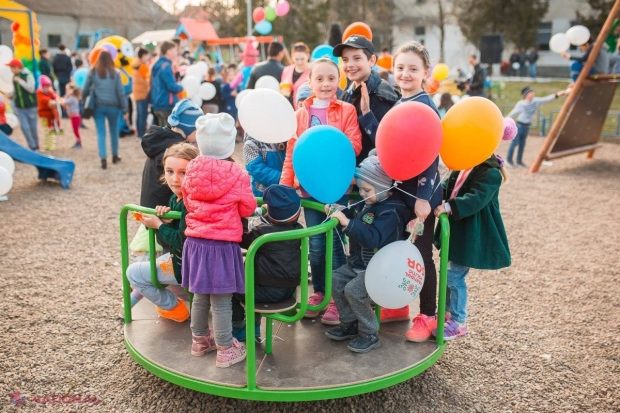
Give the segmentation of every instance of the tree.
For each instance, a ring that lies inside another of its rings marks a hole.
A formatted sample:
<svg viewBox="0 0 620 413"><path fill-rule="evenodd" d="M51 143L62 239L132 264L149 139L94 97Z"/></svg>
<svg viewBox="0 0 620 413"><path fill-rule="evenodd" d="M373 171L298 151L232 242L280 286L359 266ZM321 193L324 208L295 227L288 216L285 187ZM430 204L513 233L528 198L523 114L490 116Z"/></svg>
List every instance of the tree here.
<svg viewBox="0 0 620 413"><path fill-rule="evenodd" d="M597 35L602 28L615 2L614 0L588 0L587 2L591 9L591 13L587 15L584 15L578 12L576 13L577 19L580 23L588 28L593 36Z"/></svg>
<svg viewBox="0 0 620 413"><path fill-rule="evenodd" d="M348 0L331 0L331 10L334 20L339 20L343 27L345 28L354 22L364 22L370 26L373 32L373 43L379 48L384 46L391 47L393 40L392 31L396 23L396 19L399 14L395 0L359 0L355 2Z"/></svg>

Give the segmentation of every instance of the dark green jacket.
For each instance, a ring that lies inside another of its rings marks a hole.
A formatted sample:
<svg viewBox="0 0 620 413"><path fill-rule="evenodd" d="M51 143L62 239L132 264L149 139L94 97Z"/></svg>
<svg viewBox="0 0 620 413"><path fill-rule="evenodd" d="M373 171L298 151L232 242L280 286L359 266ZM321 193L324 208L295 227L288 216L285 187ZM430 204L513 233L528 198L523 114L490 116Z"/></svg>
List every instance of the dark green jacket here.
<svg viewBox="0 0 620 413"><path fill-rule="evenodd" d="M45 75L49 77L52 81L53 79L53 71L51 62L47 59L41 58L39 61L39 71L41 75Z"/></svg>
<svg viewBox="0 0 620 413"><path fill-rule="evenodd" d="M498 195L502 180L499 162L493 154L489 159L474 168L470 173L460 189L456 198L449 199L460 171L453 171L444 185L444 198L450 206L452 213L449 217L450 227L449 260L459 265L477 269L500 269L511 265L511 259L508 242L500 210ZM435 231L435 246L440 249L441 223Z"/></svg>
<svg viewBox="0 0 620 413"><path fill-rule="evenodd" d="M183 199L177 200L177 196L173 194L170 199L168 205L172 211L182 212L181 220L174 220L169 224L162 224L157 232L158 234L164 241L170 245L170 250L175 278L180 285L182 281L181 265L183 245L185 241L184 230L185 232L186 226L185 217L187 213L186 209L184 205Z"/></svg>

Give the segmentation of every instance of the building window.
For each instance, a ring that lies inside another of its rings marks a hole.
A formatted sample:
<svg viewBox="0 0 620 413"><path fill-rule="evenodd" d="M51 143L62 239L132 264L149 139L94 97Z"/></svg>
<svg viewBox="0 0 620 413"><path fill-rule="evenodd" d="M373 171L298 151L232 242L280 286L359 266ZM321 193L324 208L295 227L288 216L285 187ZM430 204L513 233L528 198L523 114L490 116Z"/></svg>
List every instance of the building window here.
<svg viewBox="0 0 620 413"><path fill-rule="evenodd" d="M57 47L61 42L61 35L55 35L52 34L48 35L48 47L52 48Z"/></svg>
<svg viewBox="0 0 620 413"><path fill-rule="evenodd" d="M538 46L539 50L544 51L549 51L549 42L552 35L552 22L540 22L538 30Z"/></svg>
<svg viewBox="0 0 620 413"><path fill-rule="evenodd" d="M414 34L417 36L424 36L425 34L425 27L423 26L416 26L414 30Z"/></svg>
<svg viewBox="0 0 620 413"><path fill-rule="evenodd" d="M78 48L81 49L89 49L91 48L90 39L91 41L91 36L82 34L81 36L80 34Z"/></svg>

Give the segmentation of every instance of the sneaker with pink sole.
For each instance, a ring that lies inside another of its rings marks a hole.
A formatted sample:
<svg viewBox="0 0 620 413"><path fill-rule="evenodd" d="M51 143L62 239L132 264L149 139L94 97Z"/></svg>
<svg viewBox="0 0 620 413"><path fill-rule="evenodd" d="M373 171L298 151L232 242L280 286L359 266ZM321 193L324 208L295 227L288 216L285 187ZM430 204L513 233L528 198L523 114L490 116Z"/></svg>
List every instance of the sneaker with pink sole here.
<svg viewBox="0 0 620 413"><path fill-rule="evenodd" d="M337 308L333 299L331 299L325 312L322 317L321 322L327 325L340 325L339 314Z"/></svg>
<svg viewBox="0 0 620 413"><path fill-rule="evenodd" d="M197 357L203 356L207 353L216 350L216 346L213 335L211 334L208 336L198 336L192 335L192 342L191 355Z"/></svg>
<svg viewBox="0 0 620 413"><path fill-rule="evenodd" d="M222 368L226 368L244 360L246 357L246 349L238 340L233 338L232 345L228 347L217 346L216 367Z"/></svg>
<svg viewBox="0 0 620 413"><path fill-rule="evenodd" d="M413 324L409 331L406 334L406 340L414 342L423 342L427 340L431 337L433 329L435 329L437 325L437 319L435 315L431 317L420 313L413 320Z"/></svg>
<svg viewBox="0 0 620 413"><path fill-rule="evenodd" d="M316 292L312 294L311 294L308 300L308 305L311 306L317 306L322 302L324 298L324 294L320 292ZM306 318L315 318L319 315L319 311L313 311L307 310L304 316Z"/></svg>

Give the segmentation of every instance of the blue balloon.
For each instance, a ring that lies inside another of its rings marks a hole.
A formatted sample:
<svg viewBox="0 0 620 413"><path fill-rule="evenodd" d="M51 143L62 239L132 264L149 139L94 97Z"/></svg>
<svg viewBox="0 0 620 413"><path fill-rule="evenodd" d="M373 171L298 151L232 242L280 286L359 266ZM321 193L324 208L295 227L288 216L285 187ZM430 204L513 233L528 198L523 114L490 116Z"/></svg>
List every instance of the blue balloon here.
<svg viewBox="0 0 620 413"><path fill-rule="evenodd" d="M270 33L272 30L272 24L270 21L264 20L255 25L255 31L262 35L266 35Z"/></svg>
<svg viewBox="0 0 620 413"><path fill-rule="evenodd" d="M293 151L293 168L299 182L303 189L320 202L327 204L337 202L346 192L350 186L355 172L356 160L355 154L352 144L344 133L332 126L322 125L312 127L305 131L298 140Z"/></svg>
<svg viewBox="0 0 620 413"><path fill-rule="evenodd" d="M74 71L73 75L73 79L75 84L81 89L83 89L86 79L88 75L88 69L85 68L81 68Z"/></svg>
<svg viewBox="0 0 620 413"><path fill-rule="evenodd" d="M312 52L311 57L311 61L313 61L322 57L327 57L329 58L337 64L339 63L338 58L333 55L333 47L329 45L325 44L316 47Z"/></svg>

